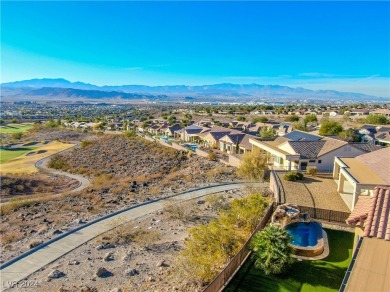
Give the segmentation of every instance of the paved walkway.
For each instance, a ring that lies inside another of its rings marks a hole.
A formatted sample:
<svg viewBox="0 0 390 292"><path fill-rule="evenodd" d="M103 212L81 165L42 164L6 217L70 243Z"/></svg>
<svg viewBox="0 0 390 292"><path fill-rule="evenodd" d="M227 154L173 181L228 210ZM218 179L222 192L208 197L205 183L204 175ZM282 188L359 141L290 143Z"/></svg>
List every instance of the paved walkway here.
<svg viewBox="0 0 390 292"><path fill-rule="evenodd" d="M97 222L92 222L70 232L62 235L46 243L41 246L26 253L12 262L7 263L2 266L0 271L1 279L1 291L5 290L12 283L20 281L38 270L56 260L84 243L109 230L120 224L131 221L148 214L159 210L163 208L164 204L167 200L171 200L184 201L201 197L209 194L236 189L243 188L246 184L236 183L217 185L197 189L173 196L170 198L152 201L135 206L123 211L102 218ZM269 185L268 184L255 184L263 187Z"/></svg>
<svg viewBox="0 0 390 292"><path fill-rule="evenodd" d="M81 191L88 187L90 185L90 181L85 177L81 175L76 174L72 174L65 172L53 169L48 167L47 165L53 155L58 155L56 154L64 153L70 151L80 143L76 142L77 144L67 149L62 151L46 157L40 160L35 163L35 167L41 171L48 174L65 176L78 181L79 183L77 187L72 189L70 192L73 193Z"/></svg>

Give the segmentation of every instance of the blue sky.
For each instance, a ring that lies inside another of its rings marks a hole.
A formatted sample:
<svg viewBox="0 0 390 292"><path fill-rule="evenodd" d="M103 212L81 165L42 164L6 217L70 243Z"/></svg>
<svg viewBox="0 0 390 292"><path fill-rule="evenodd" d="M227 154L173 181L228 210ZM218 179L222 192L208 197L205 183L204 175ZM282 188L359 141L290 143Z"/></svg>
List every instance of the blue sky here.
<svg viewBox="0 0 390 292"><path fill-rule="evenodd" d="M317 89L330 89L359 92L382 96L390 96L389 82L390 78L390 2L154 2L57 2L7 2L1 1L1 64L2 82L36 78L65 78L72 81L81 81L100 85L139 84L154 85L177 84L195 85L227 82L244 83L279 84Z"/></svg>

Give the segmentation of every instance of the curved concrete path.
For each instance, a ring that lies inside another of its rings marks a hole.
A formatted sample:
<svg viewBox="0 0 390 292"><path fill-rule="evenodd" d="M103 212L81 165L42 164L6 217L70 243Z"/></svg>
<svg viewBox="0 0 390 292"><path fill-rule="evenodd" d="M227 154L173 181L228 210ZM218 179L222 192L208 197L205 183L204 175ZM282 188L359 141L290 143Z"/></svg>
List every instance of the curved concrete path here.
<svg viewBox="0 0 390 292"><path fill-rule="evenodd" d="M31 250L15 259L2 265L0 272L1 278L1 292L9 287L11 283L17 283L41 268L51 263L84 243L89 241L97 236L114 228L117 226L162 209L166 200L185 201L202 197L211 194L245 187L246 183L227 183L229 184L216 185L197 189L189 191L163 199L146 202L112 214L79 227ZM261 186L268 186L268 184L255 184Z"/></svg>
<svg viewBox="0 0 390 292"><path fill-rule="evenodd" d="M90 183L90 181L85 177L81 175L67 173L67 172L56 170L48 167L47 165L52 156L70 151L71 150L79 144L79 142L75 142L77 144L69 148L59 152L43 158L35 163L35 167L41 171L48 174L66 176L79 182L78 186L70 191L72 193L78 192L85 189L85 188L89 187Z"/></svg>

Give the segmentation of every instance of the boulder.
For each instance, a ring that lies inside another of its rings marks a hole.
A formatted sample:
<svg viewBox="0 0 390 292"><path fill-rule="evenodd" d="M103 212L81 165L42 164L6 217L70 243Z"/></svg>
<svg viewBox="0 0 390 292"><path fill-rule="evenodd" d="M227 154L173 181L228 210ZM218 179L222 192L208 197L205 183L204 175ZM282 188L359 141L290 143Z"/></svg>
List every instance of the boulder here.
<svg viewBox="0 0 390 292"><path fill-rule="evenodd" d="M112 273L108 271L108 270L103 267L99 267L95 273L96 276L101 278L108 277L112 275Z"/></svg>
<svg viewBox="0 0 390 292"><path fill-rule="evenodd" d="M66 275L62 272L56 269L54 270L53 270L48 274L48 278L51 279L57 279L62 277Z"/></svg>

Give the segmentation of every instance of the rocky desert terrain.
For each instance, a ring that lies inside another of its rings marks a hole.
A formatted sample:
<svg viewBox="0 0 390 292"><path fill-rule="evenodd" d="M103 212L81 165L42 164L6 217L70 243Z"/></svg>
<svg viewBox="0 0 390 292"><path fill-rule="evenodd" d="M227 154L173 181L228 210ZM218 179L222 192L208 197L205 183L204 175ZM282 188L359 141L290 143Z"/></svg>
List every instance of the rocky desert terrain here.
<svg viewBox="0 0 390 292"><path fill-rule="evenodd" d="M63 170L82 174L90 178L92 184L88 189L76 194L62 194L54 198L31 203L26 200L26 204L14 209L2 209L1 240L0 247L2 251L0 261L3 263L39 244L82 224L119 210L153 199L160 198L192 188L220 182L231 182L237 180L235 169L214 161L196 156L189 156L184 153L135 137L129 139L118 135L106 135L95 139L91 142L83 143L77 148L54 158L54 162L66 162L59 164Z"/></svg>

